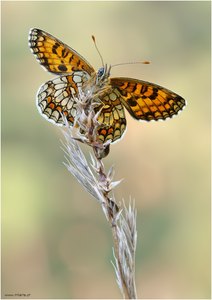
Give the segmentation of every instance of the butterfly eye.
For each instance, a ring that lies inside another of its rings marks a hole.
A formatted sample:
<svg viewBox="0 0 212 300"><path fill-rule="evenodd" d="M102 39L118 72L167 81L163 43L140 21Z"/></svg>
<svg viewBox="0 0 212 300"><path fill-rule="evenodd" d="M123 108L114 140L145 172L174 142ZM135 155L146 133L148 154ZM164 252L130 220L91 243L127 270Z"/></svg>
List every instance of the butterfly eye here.
<svg viewBox="0 0 212 300"><path fill-rule="evenodd" d="M105 69L106 68L103 67L99 68L99 69L97 73L98 77L99 78L100 78L104 75L105 71Z"/></svg>

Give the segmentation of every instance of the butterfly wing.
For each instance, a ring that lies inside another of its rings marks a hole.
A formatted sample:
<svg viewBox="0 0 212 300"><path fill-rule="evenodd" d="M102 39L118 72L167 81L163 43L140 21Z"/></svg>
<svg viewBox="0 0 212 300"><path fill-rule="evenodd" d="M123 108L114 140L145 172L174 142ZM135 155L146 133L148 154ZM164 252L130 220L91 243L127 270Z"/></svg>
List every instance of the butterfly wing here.
<svg viewBox="0 0 212 300"><path fill-rule="evenodd" d="M178 113L186 105L185 101L182 97L167 89L158 85L151 83L145 81L127 78L111 78L111 83L112 87L120 93L121 97L122 103L126 108L131 115L134 119L149 121L170 118Z"/></svg>
<svg viewBox="0 0 212 300"><path fill-rule="evenodd" d="M103 103L100 114L98 118L98 120L101 125L99 126L98 133L98 137L103 143L109 140L111 140L112 143L120 139L125 131L126 127L126 120L125 115L124 108L120 99L120 94L116 91L108 91L108 92L99 97L100 98L100 102ZM99 108L97 108L98 112Z"/></svg>
<svg viewBox="0 0 212 300"><path fill-rule="evenodd" d="M75 100L78 96L78 89L83 83L83 81L87 80L87 73L78 71L73 73L72 75L62 76L50 80L41 86L37 94L37 105L38 109L42 116L46 118L48 121L52 122L57 125L65 125L62 116L63 114L66 118L70 125L73 125L76 114L76 109L77 104Z"/></svg>
<svg viewBox="0 0 212 300"><path fill-rule="evenodd" d="M34 28L29 31L29 46L32 52L36 57L40 64L48 71L57 74L67 73L71 73L75 71L84 71L91 75L94 71L93 67L80 55L74 50L59 40L48 33L39 29Z"/></svg>

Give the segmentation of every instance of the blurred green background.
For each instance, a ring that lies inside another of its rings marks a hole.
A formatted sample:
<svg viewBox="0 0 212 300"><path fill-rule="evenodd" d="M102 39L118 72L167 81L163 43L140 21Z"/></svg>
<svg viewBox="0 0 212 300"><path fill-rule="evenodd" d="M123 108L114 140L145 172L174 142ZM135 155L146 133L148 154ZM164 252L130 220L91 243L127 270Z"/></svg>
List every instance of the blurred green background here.
<svg viewBox="0 0 212 300"><path fill-rule="evenodd" d="M174 119L165 122L139 123L127 114L128 129L123 139L111 147L111 154L104 160L108 169L114 163L116 172L115 180L125 178L115 192L116 200L135 198L137 210L138 242L136 260L136 277L138 296L142 298L210 298L210 21L210 2L2 2L2 200L2 299L7 294L26 293L32 298L121 298L120 293L115 281L115 275L112 265L111 232L98 203L87 194L61 163L64 159L60 141L62 137L60 129L43 119L36 110L35 97L38 87L53 76L42 69L28 48L28 30L33 27L41 28L62 40L81 54L96 68L101 66L100 59L91 39L94 34L105 61L110 64L141 60L151 60L151 65L127 65L112 69L112 76L125 76L142 79L162 85L184 97L188 104L184 111Z"/></svg>

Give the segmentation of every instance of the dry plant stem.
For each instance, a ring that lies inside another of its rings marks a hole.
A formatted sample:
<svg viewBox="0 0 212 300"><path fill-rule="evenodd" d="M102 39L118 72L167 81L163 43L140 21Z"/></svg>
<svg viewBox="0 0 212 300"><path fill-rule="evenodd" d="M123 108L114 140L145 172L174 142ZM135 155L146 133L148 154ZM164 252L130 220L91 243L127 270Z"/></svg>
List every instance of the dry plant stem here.
<svg viewBox="0 0 212 300"><path fill-rule="evenodd" d="M63 145L63 149L65 153L66 162L65 164L67 168L76 178L85 189L100 203L107 220L110 224L112 232L114 247L114 255L115 263L113 263L116 275L116 279L124 299L136 299L135 272L135 254L137 238L136 223L136 211L134 205L130 202L128 209L124 203L118 205L115 199L113 192L114 189L121 181L113 181L114 171L112 166L107 174L102 158L106 156L109 152L109 143L102 144L98 139L98 134L97 132L99 124L97 120L99 113L95 113L94 106L81 94L77 100L78 106L76 119L77 125L72 130L67 124L66 128L63 132L65 139ZM93 151L93 155L91 155L91 161L85 157L80 147L80 142L89 145ZM65 118L63 122L67 123Z"/></svg>
<svg viewBox="0 0 212 300"><path fill-rule="evenodd" d="M105 192L104 196L105 198L105 203L102 203L104 206L106 202L107 214L107 216L106 216L111 226L112 230L113 241L114 247L114 254L116 258L117 262L117 266L119 270L119 276L121 281L123 298L126 299L136 299L137 297L136 293L135 278L133 278L133 289L129 290L126 282L125 279L123 268L120 257L119 244L120 246L119 236L117 230L118 232L118 227L117 222L115 218L114 213L111 213L111 200L109 196L109 192ZM99 177L99 178L103 178L106 179L107 177L102 159L99 159L96 155L95 157L98 162L100 166L99 171L98 169ZM109 185L109 183L106 189L106 190L110 190ZM123 217L121 214L119 217ZM94 148L94 152L95 154L95 150ZM105 211L104 209L103 207L103 211Z"/></svg>

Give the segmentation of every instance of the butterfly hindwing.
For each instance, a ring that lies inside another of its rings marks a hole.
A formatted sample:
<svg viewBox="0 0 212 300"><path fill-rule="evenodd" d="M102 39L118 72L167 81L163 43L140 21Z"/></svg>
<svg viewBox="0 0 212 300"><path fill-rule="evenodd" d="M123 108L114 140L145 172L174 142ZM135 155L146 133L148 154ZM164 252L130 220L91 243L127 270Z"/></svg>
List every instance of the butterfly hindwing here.
<svg viewBox="0 0 212 300"><path fill-rule="evenodd" d="M152 120L165 120L166 118L170 118L178 113L185 105L185 101L182 97L167 89L155 84L140 80L120 77L121 78L111 78L111 84L113 88L118 90L121 95L122 102L123 104L131 115L133 117L139 120L151 121Z"/></svg>
<svg viewBox="0 0 212 300"><path fill-rule="evenodd" d="M103 105L100 114L98 118L99 123L101 124L98 131L99 137L99 138L102 142L106 142L107 140L111 140L111 142L115 142L117 140L121 138L126 129L126 121L124 109L120 99L120 94L115 91L110 91L102 96L100 99Z"/></svg>
<svg viewBox="0 0 212 300"><path fill-rule="evenodd" d="M81 86L83 82L90 76L84 72L75 72L71 75L57 77L47 82L41 86L37 94L37 103L38 109L42 116L48 119L48 121L55 123L57 125L64 125L64 121L62 117L62 113L66 117L68 122L73 125L76 114L76 100L78 96L78 90Z"/></svg>

